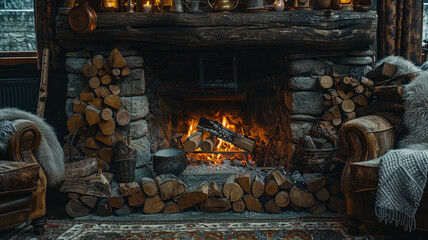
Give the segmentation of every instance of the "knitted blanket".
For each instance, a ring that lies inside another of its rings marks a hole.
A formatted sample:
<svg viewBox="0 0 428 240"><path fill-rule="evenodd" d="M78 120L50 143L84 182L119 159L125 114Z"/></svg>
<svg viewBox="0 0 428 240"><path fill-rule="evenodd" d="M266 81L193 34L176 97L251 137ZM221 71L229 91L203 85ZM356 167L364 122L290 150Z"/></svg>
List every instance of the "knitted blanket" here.
<svg viewBox="0 0 428 240"><path fill-rule="evenodd" d="M416 227L415 214L420 203L427 180L428 162L428 151L422 151L411 149L398 149L396 150L391 150L381 157L381 161L379 167L379 179L378 188L376 196L376 202L375 211L379 221L385 221L385 223L395 223L396 226L400 225L404 227L404 230L413 231Z"/></svg>
<svg viewBox="0 0 428 240"><path fill-rule="evenodd" d="M10 137L10 135L16 131L15 125L11 122L6 120L2 121L0 121L0 151L5 151L7 148Z"/></svg>

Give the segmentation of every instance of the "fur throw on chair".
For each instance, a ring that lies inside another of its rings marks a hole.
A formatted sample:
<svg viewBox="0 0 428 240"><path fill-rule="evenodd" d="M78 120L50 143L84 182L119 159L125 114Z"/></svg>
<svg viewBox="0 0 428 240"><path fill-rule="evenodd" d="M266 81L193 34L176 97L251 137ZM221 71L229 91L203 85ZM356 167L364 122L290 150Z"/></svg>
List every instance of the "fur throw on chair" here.
<svg viewBox="0 0 428 240"><path fill-rule="evenodd" d="M39 162L46 175L49 186L54 186L60 183L64 172L64 153L62 148L56 136L53 128L49 125L41 118L31 113L27 112L14 108L4 108L0 110L0 121L6 120L11 121L22 119L28 120L37 124L42 134L42 140L41 144L38 149L33 153Z"/></svg>
<svg viewBox="0 0 428 240"><path fill-rule="evenodd" d="M406 75L412 74L416 74L420 72L422 72L422 70L412 62L402 57L396 56L389 56L380 60L376 65L376 67L380 65L385 62L387 62L393 65L397 66L397 71L394 77L392 78L395 78Z"/></svg>
<svg viewBox="0 0 428 240"><path fill-rule="evenodd" d="M424 143L428 143L428 71L425 71L420 74L408 84L404 86L404 90L403 97L405 101L404 104L404 112L403 117L405 129L409 132L398 143L398 148L404 148L412 144Z"/></svg>

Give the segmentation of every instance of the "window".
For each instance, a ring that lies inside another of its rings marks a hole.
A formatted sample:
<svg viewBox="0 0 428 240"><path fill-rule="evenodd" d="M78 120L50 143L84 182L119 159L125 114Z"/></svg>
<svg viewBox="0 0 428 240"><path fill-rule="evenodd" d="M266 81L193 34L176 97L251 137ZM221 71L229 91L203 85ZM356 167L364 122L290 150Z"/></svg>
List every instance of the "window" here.
<svg viewBox="0 0 428 240"><path fill-rule="evenodd" d="M37 62L35 21L34 4L34 0L0 0L0 65L9 65L29 63L33 63Z"/></svg>

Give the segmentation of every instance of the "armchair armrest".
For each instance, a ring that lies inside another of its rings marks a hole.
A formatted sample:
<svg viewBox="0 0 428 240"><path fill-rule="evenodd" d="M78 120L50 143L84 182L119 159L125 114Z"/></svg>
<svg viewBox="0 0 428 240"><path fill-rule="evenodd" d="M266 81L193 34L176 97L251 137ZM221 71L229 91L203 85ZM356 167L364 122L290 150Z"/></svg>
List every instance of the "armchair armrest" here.
<svg viewBox="0 0 428 240"><path fill-rule="evenodd" d="M3 154L4 160L11 160L16 161L23 162L38 163L33 154L33 152L39 147L42 140L42 134L36 124L30 121L26 120L15 120L14 123L17 131L11 135L8 145L7 151Z"/></svg>

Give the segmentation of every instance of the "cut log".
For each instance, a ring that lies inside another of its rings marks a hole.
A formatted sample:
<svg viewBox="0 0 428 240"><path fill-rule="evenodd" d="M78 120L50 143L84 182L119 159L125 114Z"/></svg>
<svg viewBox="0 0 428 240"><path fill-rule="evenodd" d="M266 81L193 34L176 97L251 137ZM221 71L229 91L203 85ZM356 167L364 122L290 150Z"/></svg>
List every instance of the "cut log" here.
<svg viewBox="0 0 428 240"><path fill-rule="evenodd" d="M112 50L108 58L109 60L109 66L113 68L121 68L126 67L127 64L126 61L120 53L118 49L116 48Z"/></svg>
<svg viewBox="0 0 428 240"><path fill-rule="evenodd" d="M355 104L353 100L347 99L343 101L340 106L341 106L341 108L344 112L349 113L354 111L355 109ZM341 117L339 116L334 116L337 117Z"/></svg>
<svg viewBox="0 0 428 240"><path fill-rule="evenodd" d="M85 147L97 150L100 148L99 144L97 142L94 137L88 137L85 142Z"/></svg>
<svg viewBox="0 0 428 240"><path fill-rule="evenodd" d="M182 195L180 195L176 201L180 209L183 210L191 207L196 205L205 200L208 198L208 194L209 186L208 182L204 182L196 189L190 188L185 191Z"/></svg>
<svg viewBox="0 0 428 240"><path fill-rule="evenodd" d="M331 77L327 75L324 76L319 79L319 84L322 88L327 89L332 87L333 85L333 81L332 77Z"/></svg>
<svg viewBox="0 0 428 240"><path fill-rule="evenodd" d="M107 73L104 69L100 69L99 71L98 69L97 76L101 77L107 74Z"/></svg>
<svg viewBox="0 0 428 240"><path fill-rule="evenodd" d="M89 101L88 104L93 107L99 110L101 110L102 104L102 99L98 97L96 98L92 101Z"/></svg>
<svg viewBox="0 0 428 240"><path fill-rule="evenodd" d="M197 131L192 134L188 136L184 144L183 143L184 149L184 151L187 153L191 153L195 151L200 145L202 141L203 137L203 132L201 131Z"/></svg>
<svg viewBox="0 0 428 240"><path fill-rule="evenodd" d="M333 97L332 98L332 104L335 105L340 105L343 101L343 99L341 97L337 96Z"/></svg>
<svg viewBox="0 0 428 240"><path fill-rule="evenodd" d="M112 93L110 91L107 87L103 86L99 86L101 87L96 88L94 91L97 96L98 97L105 98Z"/></svg>
<svg viewBox="0 0 428 240"><path fill-rule="evenodd" d="M285 191L280 191L276 194L275 199L275 203L280 207L287 207L289 205L290 201L289 194Z"/></svg>
<svg viewBox="0 0 428 240"><path fill-rule="evenodd" d="M264 208L266 212L278 214L281 212L281 208L277 205L275 201L271 200L267 201L264 205Z"/></svg>
<svg viewBox="0 0 428 240"><path fill-rule="evenodd" d="M403 92L403 87L399 85L391 85L389 86L377 86L372 88L372 91L374 95L378 99L392 101L401 101L404 99L402 98Z"/></svg>
<svg viewBox="0 0 428 240"><path fill-rule="evenodd" d="M232 208L234 212L242 213L245 209L245 204L243 200L241 198L240 200L233 203Z"/></svg>
<svg viewBox="0 0 428 240"><path fill-rule="evenodd" d="M279 189L278 185L273 177L273 175L271 179L266 178L265 186L265 190L266 194L270 196L274 196L278 191Z"/></svg>
<svg viewBox="0 0 428 240"><path fill-rule="evenodd" d="M156 195L152 197L148 197L145 202L143 210L144 213L152 214L159 213L164 208L165 204L158 195Z"/></svg>
<svg viewBox="0 0 428 240"><path fill-rule="evenodd" d="M307 149L316 149L315 143L313 141L312 137L308 135L303 135L305 136L300 137L298 141L299 146Z"/></svg>
<svg viewBox="0 0 428 240"><path fill-rule="evenodd" d="M85 205L91 208L91 209L95 207L98 200L98 197L93 196L89 196L83 195L85 196L81 196L80 199Z"/></svg>
<svg viewBox="0 0 428 240"><path fill-rule="evenodd" d="M109 204L107 200L108 199L105 199L101 200L97 207L97 214L100 216L110 216L112 214L113 210L111 206Z"/></svg>
<svg viewBox="0 0 428 240"><path fill-rule="evenodd" d="M199 209L201 212L218 213L227 211L232 208L232 207L228 199L224 198L217 198L211 197L207 199L199 204Z"/></svg>
<svg viewBox="0 0 428 240"><path fill-rule="evenodd" d="M134 195L141 192L142 191L140 186L139 184L135 182L130 182L132 183L119 183L119 185L118 190L121 192L122 196L126 197Z"/></svg>
<svg viewBox="0 0 428 240"><path fill-rule="evenodd" d="M74 198L70 200L69 200L66 206L66 212L70 217L74 218L78 217L82 217L88 215L90 211L90 208L89 208L80 201L79 199Z"/></svg>
<svg viewBox="0 0 428 240"><path fill-rule="evenodd" d="M123 204L121 208L119 209L115 209L113 210L116 215L120 217L128 216L129 215L133 212L133 208L132 208L128 205L127 204Z"/></svg>
<svg viewBox="0 0 428 240"><path fill-rule="evenodd" d="M98 171L96 159L94 158L87 158L89 159L82 160L75 162L65 164L65 168L63 176L63 180L69 180L77 178L86 177L95 173Z"/></svg>
<svg viewBox="0 0 428 240"><path fill-rule="evenodd" d="M162 212L163 214L167 214L178 213L180 212L180 208L178 206L176 202L175 204L175 202L171 200L166 202Z"/></svg>
<svg viewBox="0 0 428 240"><path fill-rule="evenodd" d="M103 148L99 150L98 153L99 158L108 163L110 163L112 159L113 155L113 149L111 148Z"/></svg>
<svg viewBox="0 0 428 240"><path fill-rule="evenodd" d="M344 77L343 77L339 83L342 88L343 89L345 90L351 86L352 79L350 77L346 76Z"/></svg>
<svg viewBox="0 0 428 240"><path fill-rule="evenodd" d="M84 115L85 113L86 107L86 103L78 100L77 99L74 101L73 110L76 114L77 113Z"/></svg>
<svg viewBox="0 0 428 240"><path fill-rule="evenodd" d="M292 177L285 173L283 169L277 169L273 171L272 174L279 188L283 190L288 190L292 188L294 184L291 178Z"/></svg>
<svg viewBox="0 0 428 240"><path fill-rule="evenodd" d="M93 77L89 79L89 86L93 89L94 89L100 86L100 79L97 77Z"/></svg>
<svg viewBox="0 0 428 240"><path fill-rule="evenodd" d="M158 192L158 188L155 182L152 178L144 177L141 180L142 184L141 184L143 191L147 196L151 197L157 195L159 191Z"/></svg>
<svg viewBox="0 0 428 240"><path fill-rule="evenodd" d="M209 120L205 118L201 117L197 126L198 129L206 131L227 142L231 143L236 146L249 152L253 152L252 151L255 145L255 140L251 138L244 136L241 135L230 130L226 128L218 122L216 121Z"/></svg>
<svg viewBox="0 0 428 240"><path fill-rule="evenodd" d="M110 135L105 135L101 132L98 132L95 138L99 141L107 145L107 146L111 146L113 143L113 137ZM103 160L105 160L104 158Z"/></svg>
<svg viewBox="0 0 428 240"><path fill-rule="evenodd" d="M366 74L366 77L374 81L380 81L385 79L389 79L395 76L397 69L397 67L387 62L385 62L381 64L374 69L370 71Z"/></svg>
<svg viewBox="0 0 428 240"><path fill-rule="evenodd" d="M213 135L209 135L200 145L201 151L207 153L212 151L216 146L218 142L217 143L217 138Z"/></svg>
<svg viewBox="0 0 428 240"><path fill-rule="evenodd" d="M103 160L99 158L97 158L97 164L98 168L105 172L111 171L110 170L110 165L106 162Z"/></svg>
<svg viewBox="0 0 428 240"><path fill-rule="evenodd" d="M103 85L107 85L111 83L112 82L112 78L111 75L105 75L101 77L101 82Z"/></svg>
<svg viewBox="0 0 428 240"><path fill-rule="evenodd" d="M98 125L101 131L104 135L112 135L114 133L115 129L115 122L112 120L105 121L103 120L99 122Z"/></svg>
<svg viewBox="0 0 428 240"><path fill-rule="evenodd" d="M128 76L129 75L131 71L129 67L124 67L121 71L121 76Z"/></svg>
<svg viewBox="0 0 428 240"><path fill-rule="evenodd" d="M103 55L102 57L102 55L97 55L93 57L92 60L92 65L97 69L102 69L104 65Z"/></svg>
<svg viewBox="0 0 428 240"><path fill-rule="evenodd" d="M61 192L70 192L79 193L84 195L97 196L95 197L109 198L111 191L110 186L106 178L102 175L98 175L94 177L91 177L71 179L64 181L60 189Z"/></svg>
<svg viewBox="0 0 428 240"><path fill-rule="evenodd" d="M124 200L121 195L120 191L119 191L117 186L111 189L111 194L109 198L108 197L108 202L110 206L116 209L121 209L124 204Z"/></svg>
<svg viewBox="0 0 428 240"><path fill-rule="evenodd" d="M116 123L121 126L125 126L130 123L131 117L131 116L129 112L124 109L122 109L118 111L115 116L116 122Z"/></svg>
<svg viewBox="0 0 428 240"><path fill-rule="evenodd" d="M108 62L104 62L104 70L105 70L107 74L111 74L112 72L112 70Z"/></svg>
<svg viewBox="0 0 428 240"><path fill-rule="evenodd" d="M319 202L315 204L311 207L307 209L308 212L312 214L320 214L325 212L326 208L326 203L324 202Z"/></svg>
<svg viewBox="0 0 428 240"><path fill-rule="evenodd" d="M139 207L143 205L146 199L146 197L143 192L139 192L132 195L128 196L128 202L129 206L134 207Z"/></svg>
<svg viewBox="0 0 428 240"><path fill-rule="evenodd" d="M110 108L106 108L102 110L101 113L101 117L102 119L108 121L106 120L110 120L113 116L113 112Z"/></svg>
<svg viewBox="0 0 428 240"><path fill-rule="evenodd" d="M118 86L114 85L108 85L108 87L112 94L116 95L116 96L120 94L120 88Z"/></svg>
<svg viewBox="0 0 428 240"><path fill-rule="evenodd" d="M95 158L97 157L97 153L98 151L94 149L87 148L83 146L82 151L82 153L85 153L85 155L90 157Z"/></svg>
<svg viewBox="0 0 428 240"><path fill-rule="evenodd" d="M357 116L355 112L350 112L352 113L345 113L344 116L344 122L347 122L356 118L356 116Z"/></svg>
<svg viewBox="0 0 428 240"><path fill-rule="evenodd" d="M118 96L111 94L107 96L104 99L104 104L116 110L118 110L120 107L120 98Z"/></svg>
<svg viewBox="0 0 428 240"><path fill-rule="evenodd" d="M218 197L223 198L224 196L222 191L222 187L218 185L215 181L211 181L210 183L208 196L211 197Z"/></svg>
<svg viewBox="0 0 428 240"><path fill-rule="evenodd" d="M342 124L342 119L340 118L335 118L332 120L332 124L335 126L340 126L338 125Z"/></svg>
<svg viewBox="0 0 428 240"><path fill-rule="evenodd" d="M154 179L158 186L160 194L161 199L163 200L167 200L172 199L177 196L183 193L187 190L187 188L186 184L179 179L179 178L172 174L163 174L158 176Z"/></svg>
<svg viewBox="0 0 428 240"><path fill-rule="evenodd" d="M241 173L237 174L236 179L239 184L246 194L251 194L252 178L251 172L244 172L246 173Z"/></svg>
<svg viewBox="0 0 428 240"><path fill-rule="evenodd" d="M89 105L86 108L85 112L86 120L87 121L89 126L92 126L96 124L101 121L101 119L100 115L101 111Z"/></svg>
<svg viewBox="0 0 428 240"><path fill-rule="evenodd" d="M363 87L365 86L359 85L355 87L354 87L353 91L358 94L359 94L363 93L365 88Z"/></svg>
<svg viewBox="0 0 428 240"><path fill-rule="evenodd" d="M258 174L257 174L254 179L252 186L252 190L253 196L257 198L261 196L264 193L265 189L265 182L264 177Z"/></svg>
<svg viewBox="0 0 428 240"><path fill-rule="evenodd" d="M305 191L295 186L291 189L289 196L293 204L299 207L308 208L312 206L316 203L314 197L311 193Z"/></svg>
<svg viewBox="0 0 428 240"><path fill-rule="evenodd" d="M94 77L97 75L97 70L92 64L88 63L84 65L82 69L82 73L87 77L89 78Z"/></svg>
<svg viewBox="0 0 428 240"><path fill-rule="evenodd" d="M327 179L323 176L320 174L316 174L316 173L314 174L305 174L304 173L303 178L305 182L304 184L310 193L314 193L318 191L322 188L327 184Z"/></svg>
<svg viewBox="0 0 428 240"><path fill-rule="evenodd" d="M243 194L243 191L239 184L236 181L236 176L234 175L230 175L225 181L223 187L223 192L224 196L232 202L235 202L242 198Z"/></svg>
<svg viewBox="0 0 428 240"><path fill-rule="evenodd" d="M323 187L324 188L322 188L315 193L316 198L320 201L327 201L329 199L330 195L330 194L327 189Z"/></svg>
<svg viewBox="0 0 428 240"><path fill-rule="evenodd" d="M344 99L348 99L349 97L344 91L340 85L338 86L337 87L337 93L339 94L340 98Z"/></svg>
<svg viewBox="0 0 428 240"><path fill-rule="evenodd" d="M248 195L243 196L243 199L247 210L257 212L263 212L263 208L261 202L256 198L252 195L248 194Z"/></svg>
<svg viewBox="0 0 428 240"><path fill-rule="evenodd" d="M93 90L89 88L85 87L83 88L82 89L80 95L80 101L90 101L94 100L95 97L94 94Z"/></svg>
<svg viewBox="0 0 428 240"><path fill-rule="evenodd" d="M119 79L120 73L121 75L121 70L117 68L113 68L112 71L113 76L117 79Z"/></svg>
<svg viewBox="0 0 428 240"><path fill-rule="evenodd" d="M77 199L81 197L83 195L76 193L68 193L68 198L77 198Z"/></svg>
<svg viewBox="0 0 428 240"><path fill-rule="evenodd" d="M66 143L65 145L64 143L63 150L66 157L75 157L79 158L81 157L81 153L80 152L77 148L76 146L69 144L71 143Z"/></svg>

